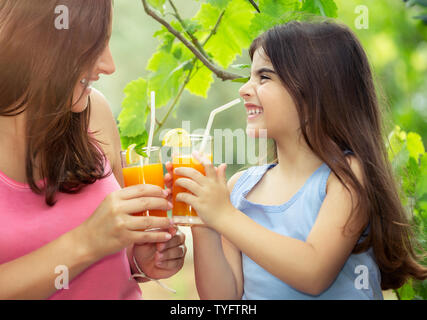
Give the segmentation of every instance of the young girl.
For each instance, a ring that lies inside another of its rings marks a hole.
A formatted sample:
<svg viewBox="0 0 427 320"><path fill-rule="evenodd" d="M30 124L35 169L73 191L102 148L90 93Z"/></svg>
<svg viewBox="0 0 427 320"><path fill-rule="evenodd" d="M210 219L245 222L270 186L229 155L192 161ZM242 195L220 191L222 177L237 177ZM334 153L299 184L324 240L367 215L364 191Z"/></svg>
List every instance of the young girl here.
<svg viewBox="0 0 427 320"><path fill-rule="evenodd" d="M274 139L277 159L274 163L250 168L236 174L226 184L224 163L216 169L204 160L206 177L191 168L177 168L173 173L189 177L176 180L177 185L187 188L192 193L180 193L176 198L193 206L208 227L193 227L195 274L198 291L201 299L383 299L382 290L401 287L409 277L426 279L427 270L417 262L404 209L401 204L389 164L383 140L381 117L368 60L358 40L347 27L331 22L293 22L274 27L256 39L250 47L252 67L250 80L239 90L248 112L247 128L257 133L261 129L266 129L268 138Z"/></svg>

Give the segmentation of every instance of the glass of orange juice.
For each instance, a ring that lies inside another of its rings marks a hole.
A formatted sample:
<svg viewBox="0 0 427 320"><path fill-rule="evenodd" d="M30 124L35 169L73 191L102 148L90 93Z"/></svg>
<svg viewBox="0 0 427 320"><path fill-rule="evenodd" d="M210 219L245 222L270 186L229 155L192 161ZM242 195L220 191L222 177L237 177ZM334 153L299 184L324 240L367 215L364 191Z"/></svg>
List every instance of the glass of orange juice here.
<svg viewBox="0 0 427 320"><path fill-rule="evenodd" d="M163 165L161 159L161 151L160 147L153 147L150 148L149 157L148 156L148 148L146 147L141 149L140 155L134 150L121 151L122 167L125 187L138 184L149 184L156 185L163 189L165 189ZM137 215L163 217L167 217L167 211L163 210L146 210L145 212L136 214Z"/></svg>
<svg viewBox="0 0 427 320"><path fill-rule="evenodd" d="M172 148L172 159L173 169L180 167L190 167L195 169L205 175L204 168L202 164L192 157L192 151L200 151L202 156L204 156L212 162L213 159L212 154L212 137L208 136L206 144L203 150L199 150L203 139L203 135L189 135L190 145L175 147ZM194 225L203 224L202 220L198 217L196 210L189 205L183 202L176 201L176 194L183 192L190 192L184 188L179 186L175 186L175 181L183 176L173 174L173 186L172 190L173 204L172 214L173 220L177 225L189 226Z"/></svg>

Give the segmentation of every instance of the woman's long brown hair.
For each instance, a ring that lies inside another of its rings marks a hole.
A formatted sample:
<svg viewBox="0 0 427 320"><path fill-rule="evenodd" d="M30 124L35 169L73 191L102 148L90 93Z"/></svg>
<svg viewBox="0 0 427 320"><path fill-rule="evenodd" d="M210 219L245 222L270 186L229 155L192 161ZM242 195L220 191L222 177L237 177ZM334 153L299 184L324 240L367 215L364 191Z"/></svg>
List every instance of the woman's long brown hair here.
<svg viewBox="0 0 427 320"><path fill-rule="evenodd" d="M90 101L86 110L80 113L72 113L73 91L80 78L91 69L107 44L110 30L112 11L112 0L1 0L0 8L0 116L16 116L25 111L26 121L26 173L28 184L34 192L45 195L45 201L50 206L55 205L55 196L56 192L76 193L86 185L91 184L111 173L105 174L104 169L105 155L99 152L98 141L89 135ZM54 10L60 5L65 5L69 12L69 29L56 29L55 22L59 15ZM34 167L38 167L41 177L46 182L42 189L35 180Z"/></svg>
<svg viewBox="0 0 427 320"><path fill-rule="evenodd" d="M301 134L312 151L330 167L332 171L347 188L351 187L357 193L357 206L353 213L366 213L369 218L370 233L362 242L355 246L353 253L360 253L372 247L382 276L381 285L384 290L401 287L409 277L424 280L427 276L427 269L418 262L420 258L415 251L416 242L412 234L407 215L400 200L397 186L393 176L385 145L384 126L370 66L366 55L358 39L347 26L328 21L300 22L294 21L274 27L254 40L249 51L251 58L258 48L263 48L285 87L293 98L299 115ZM352 152L363 168L363 186L353 173L345 156L347 150Z"/></svg>

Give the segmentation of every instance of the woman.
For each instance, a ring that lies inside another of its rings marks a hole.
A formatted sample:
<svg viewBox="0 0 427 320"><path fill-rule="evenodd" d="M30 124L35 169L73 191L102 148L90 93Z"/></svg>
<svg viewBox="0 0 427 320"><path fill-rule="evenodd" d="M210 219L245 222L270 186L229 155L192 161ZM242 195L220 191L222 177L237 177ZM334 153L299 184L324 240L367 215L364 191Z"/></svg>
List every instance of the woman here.
<svg viewBox="0 0 427 320"><path fill-rule="evenodd" d="M143 185L124 188L119 153L121 147L117 127L106 100L99 92L90 88L92 82L98 80L100 74L112 74L115 69L109 46L112 22L112 0L87 1L83 0L46 0L36 2L29 0L5 0L0 2L0 125L0 299L141 299L141 293L137 283L130 275L138 272L133 259L147 276L156 279L170 277L181 269L186 251L183 234L173 227L168 218L136 217L131 214L149 209L168 209L167 192L155 186ZM65 5L69 12L69 29L59 30L55 27L55 10L58 5ZM155 231L137 231L151 228L160 228ZM68 275L69 287L65 282Z"/></svg>

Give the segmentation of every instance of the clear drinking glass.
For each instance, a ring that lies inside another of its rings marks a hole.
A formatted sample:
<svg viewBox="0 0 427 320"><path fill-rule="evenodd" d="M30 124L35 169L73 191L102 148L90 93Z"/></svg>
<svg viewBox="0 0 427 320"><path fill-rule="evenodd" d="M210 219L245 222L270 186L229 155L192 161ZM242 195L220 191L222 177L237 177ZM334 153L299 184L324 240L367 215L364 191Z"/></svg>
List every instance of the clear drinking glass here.
<svg viewBox="0 0 427 320"><path fill-rule="evenodd" d="M195 169L204 175L205 175L204 166L191 156L193 151L200 151L203 156L208 158L212 162L213 159L212 154L212 136L208 136L204 149L200 150L201 145L204 135L190 135L191 146L177 147L173 147L172 152L172 160L173 168L184 167L190 167ZM173 174L173 187L172 191L173 201L172 217L174 222L178 225L190 226L193 225L203 224L202 220L198 217L196 210L189 205L183 202L176 201L176 195L181 192L190 192L184 188L179 186L175 186L175 181L183 176Z"/></svg>
<svg viewBox="0 0 427 320"><path fill-rule="evenodd" d="M163 189L165 188L163 166L161 156L160 147L154 147L154 146L149 149L147 147L140 149L145 156L134 154L133 152L132 157L126 155L126 151L121 151L121 160L125 186L130 186L138 184L149 184L156 185ZM145 212L136 214L137 215L150 216L167 217L167 211L163 210L146 210ZM148 158L148 150L150 150L150 155Z"/></svg>

